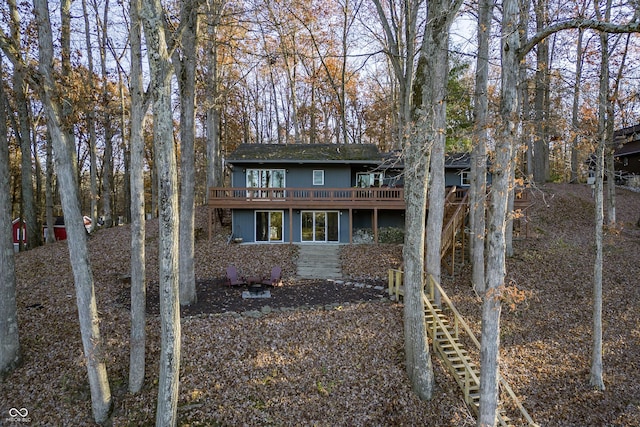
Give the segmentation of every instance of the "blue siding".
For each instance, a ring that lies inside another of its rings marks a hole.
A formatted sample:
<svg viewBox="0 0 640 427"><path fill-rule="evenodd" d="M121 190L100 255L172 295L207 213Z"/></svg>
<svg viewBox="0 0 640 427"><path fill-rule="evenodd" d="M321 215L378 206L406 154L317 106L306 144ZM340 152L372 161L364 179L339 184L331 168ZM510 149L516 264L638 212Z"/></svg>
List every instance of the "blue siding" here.
<svg viewBox="0 0 640 427"><path fill-rule="evenodd" d="M446 187L455 186L460 187L462 186L461 181L461 173L464 171L469 171L467 170L458 170L454 169L454 170L449 169L445 171L445 185Z"/></svg>
<svg viewBox="0 0 640 427"><path fill-rule="evenodd" d="M255 234L256 234L255 227L255 210L243 209L234 209L232 212L232 229L234 238L240 237L245 243L256 243ZM289 214L288 210L283 210L283 235L283 242L289 242ZM276 210L268 210L271 211L278 211ZM294 218L295 216L295 210L294 212ZM294 225L295 223L295 217L294 219Z"/></svg>
<svg viewBox="0 0 640 427"><path fill-rule="evenodd" d="M351 186L351 169L349 165L319 165L315 166L309 165L287 165L283 166L277 165L266 165L254 164L241 167L235 166L232 172L232 187L246 187L246 171L249 169L286 169L286 174L285 181L286 187L293 188L308 188L319 187L313 185L313 170L324 170L324 187L331 188L345 188Z"/></svg>
<svg viewBox="0 0 640 427"><path fill-rule="evenodd" d="M344 165L320 164L316 165L306 164L302 165L292 164L281 165L275 164L254 164L236 165L231 172L232 187L246 187L246 171L250 169L282 169L286 171L285 182L286 188L347 188L356 186L356 173L370 171L371 169L363 165L352 166ZM249 209L234 209L232 213L232 226L234 237L241 237L244 243L256 243L255 234L255 210ZM292 214L292 230L290 230L289 210L286 209L283 216L283 240L286 244L291 240L296 243L301 241L302 222L300 209L293 209ZM404 228L404 214L399 211L379 211L379 225L385 228L391 226ZM354 211L353 222L353 228L372 228L373 210L360 210ZM348 210L341 210L339 217L339 243L349 243L349 217ZM313 186L313 170L324 170L324 186ZM336 211L327 205L324 209L316 209L316 211Z"/></svg>
<svg viewBox="0 0 640 427"><path fill-rule="evenodd" d="M447 169L445 172L445 187L455 186L459 187L468 188L468 185L463 187L461 180L461 176L462 172L468 172L470 169ZM487 184L490 185L491 183L491 174L487 172Z"/></svg>

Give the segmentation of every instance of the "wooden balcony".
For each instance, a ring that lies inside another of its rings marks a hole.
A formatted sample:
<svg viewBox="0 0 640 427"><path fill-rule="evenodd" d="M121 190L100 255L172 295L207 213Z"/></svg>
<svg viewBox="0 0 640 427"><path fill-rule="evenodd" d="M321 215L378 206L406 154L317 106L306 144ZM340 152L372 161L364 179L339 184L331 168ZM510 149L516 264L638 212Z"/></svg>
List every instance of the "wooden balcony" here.
<svg viewBox="0 0 640 427"><path fill-rule="evenodd" d="M404 188L391 188L387 187L373 188L250 188L246 187L226 188L213 188L209 189L209 208L255 209L377 209L405 209Z"/></svg>

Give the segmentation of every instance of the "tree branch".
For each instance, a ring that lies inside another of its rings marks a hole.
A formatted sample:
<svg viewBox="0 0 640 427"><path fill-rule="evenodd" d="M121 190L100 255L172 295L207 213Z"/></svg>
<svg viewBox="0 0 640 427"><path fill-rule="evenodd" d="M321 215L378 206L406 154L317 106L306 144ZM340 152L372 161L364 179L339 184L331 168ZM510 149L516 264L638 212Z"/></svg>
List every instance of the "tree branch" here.
<svg viewBox="0 0 640 427"><path fill-rule="evenodd" d="M536 34L530 39L519 49L518 58L521 59L525 56L540 42L551 35L557 32L568 29L590 29L607 33L631 33L640 32L640 22L631 22L627 24L618 24L590 19L573 19L566 21L560 22L549 26Z"/></svg>

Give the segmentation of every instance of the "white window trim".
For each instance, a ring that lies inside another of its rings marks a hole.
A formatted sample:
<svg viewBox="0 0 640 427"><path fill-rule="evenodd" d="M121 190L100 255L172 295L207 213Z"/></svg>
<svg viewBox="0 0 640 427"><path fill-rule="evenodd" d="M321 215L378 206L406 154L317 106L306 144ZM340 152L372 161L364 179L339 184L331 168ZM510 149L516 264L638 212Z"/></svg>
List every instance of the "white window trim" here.
<svg viewBox="0 0 640 427"><path fill-rule="evenodd" d="M314 186L324 186L324 170L313 170L312 182ZM319 182L317 181L316 177L320 178Z"/></svg>
<svg viewBox="0 0 640 427"><path fill-rule="evenodd" d="M367 179L370 183L373 179L374 183L376 179L376 176L379 181L379 185L378 188L382 186L384 182L384 176L385 178L384 172L357 172L356 175L356 186L360 187L359 182L360 184L360 177L363 176L367 176ZM371 184L370 187L372 186ZM368 187L363 187L366 188Z"/></svg>
<svg viewBox="0 0 640 427"><path fill-rule="evenodd" d="M471 172L469 171L461 171L460 178L460 186L466 187L471 185ZM467 176L467 179L468 183L465 183L465 176Z"/></svg>
<svg viewBox="0 0 640 427"><path fill-rule="evenodd" d="M257 168L250 168L245 171L245 181L246 187L251 188L263 188L259 186L257 187L251 187L249 180L249 174L253 171L258 171L258 173L269 172L273 173L274 172L282 172L283 178L282 186L275 187L271 185L267 188L286 188L286 170L278 168L277 169Z"/></svg>

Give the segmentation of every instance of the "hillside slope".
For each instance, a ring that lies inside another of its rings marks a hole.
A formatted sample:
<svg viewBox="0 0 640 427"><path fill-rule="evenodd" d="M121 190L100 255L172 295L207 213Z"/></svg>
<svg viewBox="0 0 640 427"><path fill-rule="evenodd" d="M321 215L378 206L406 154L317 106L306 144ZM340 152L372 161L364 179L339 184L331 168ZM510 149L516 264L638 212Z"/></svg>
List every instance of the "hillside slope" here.
<svg viewBox="0 0 640 427"><path fill-rule="evenodd" d="M180 425L386 425L467 426L476 425L453 382L435 361L437 393L433 402L420 402L411 392L403 370L402 305L386 301L311 307L293 311L267 312L258 318L236 314L206 314L182 318L183 342L179 411ZM636 225L640 211L640 194L618 190L618 218L621 226L607 235L604 286L605 356L605 393L596 392L588 386L590 342L593 241L593 200L586 186L550 185L536 193L536 205L530 210L532 238L515 242L516 255L508 261L508 280L527 296L525 302L502 309L502 370L535 420L543 426L640 426L640 230ZM65 244L61 242L17 255L19 325L24 362L0 387L0 421L11 408L27 408L33 425L92 425L88 386L81 347L73 283ZM159 327L157 317L149 315L147 383L140 396L127 394L129 310L123 297L128 291L129 228L125 226L97 232L89 243L114 406L111 424L116 426L153 424L158 371ZM198 279L218 283L228 263L236 263L247 275L260 274L274 265L282 265L287 281L295 272L296 247L287 245L226 245L225 231L218 228L213 242L200 238L196 245L196 272ZM343 250L343 273L355 279L385 278L387 269L401 264L401 247L396 245L353 245ZM479 301L470 288L468 265L455 278L446 278L443 285L475 329L479 331ZM157 285L157 223L148 223L147 269L150 289ZM205 210L198 211L198 236L206 235Z"/></svg>

